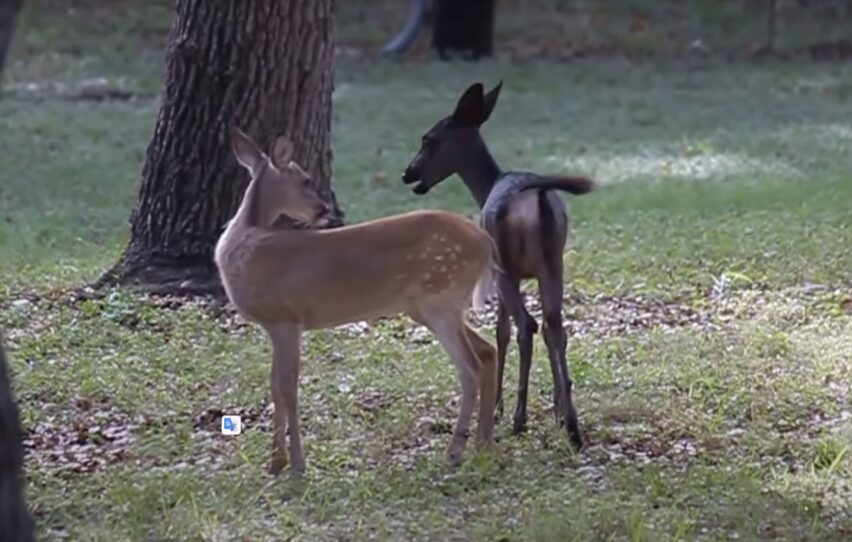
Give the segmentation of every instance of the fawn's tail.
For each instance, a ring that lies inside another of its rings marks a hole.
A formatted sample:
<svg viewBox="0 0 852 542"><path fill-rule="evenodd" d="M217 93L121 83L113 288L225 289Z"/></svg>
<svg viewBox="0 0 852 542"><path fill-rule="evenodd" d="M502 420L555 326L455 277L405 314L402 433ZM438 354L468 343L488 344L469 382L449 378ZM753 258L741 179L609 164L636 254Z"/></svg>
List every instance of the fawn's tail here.
<svg viewBox="0 0 852 542"><path fill-rule="evenodd" d="M479 310L483 309L488 298L497 294L496 279L497 272L501 270L500 256L498 250L496 242L490 234L488 236L491 243L491 256L487 265L475 287L473 294L472 305L474 309Z"/></svg>

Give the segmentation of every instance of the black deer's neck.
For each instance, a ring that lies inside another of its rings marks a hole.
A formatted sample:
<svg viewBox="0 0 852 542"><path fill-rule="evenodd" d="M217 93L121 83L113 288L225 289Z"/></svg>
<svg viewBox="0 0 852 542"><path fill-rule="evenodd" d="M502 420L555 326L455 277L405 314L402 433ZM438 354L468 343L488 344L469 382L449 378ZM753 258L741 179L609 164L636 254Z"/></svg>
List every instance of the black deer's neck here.
<svg viewBox="0 0 852 542"><path fill-rule="evenodd" d="M480 207L482 208L498 178L502 175L502 171L488 149L481 135L477 134L476 140L469 150L458 172L461 177Z"/></svg>

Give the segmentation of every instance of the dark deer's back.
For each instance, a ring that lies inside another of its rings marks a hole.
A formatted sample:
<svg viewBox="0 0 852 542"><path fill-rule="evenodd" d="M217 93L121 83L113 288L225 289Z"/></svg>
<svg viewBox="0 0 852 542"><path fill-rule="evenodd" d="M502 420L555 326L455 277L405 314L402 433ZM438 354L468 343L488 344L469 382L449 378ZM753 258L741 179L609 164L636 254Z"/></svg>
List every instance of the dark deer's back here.
<svg viewBox="0 0 852 542"><path fill-rule="evenodd" d="M548 257L554 254L561 254L566 244L569 218L565 202L556 191L529 188L544 179L531 173L507 172L497 180L482 210L481 224L497 242L502 264L522 278L532 278L538 275Z"/></svg>

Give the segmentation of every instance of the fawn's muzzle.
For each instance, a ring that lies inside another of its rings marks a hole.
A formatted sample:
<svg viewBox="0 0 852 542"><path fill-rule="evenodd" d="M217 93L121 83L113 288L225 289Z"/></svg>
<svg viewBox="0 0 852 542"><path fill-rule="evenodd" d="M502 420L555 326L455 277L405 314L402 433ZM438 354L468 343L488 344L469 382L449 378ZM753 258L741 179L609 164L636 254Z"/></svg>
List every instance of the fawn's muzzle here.
<svg viewBox="0 0 852 542"><path fill-rule="evenodd" d="M334 210L332 205L325 203L320 203L315 208L316 219L326 217L332 215Z"/></svg>

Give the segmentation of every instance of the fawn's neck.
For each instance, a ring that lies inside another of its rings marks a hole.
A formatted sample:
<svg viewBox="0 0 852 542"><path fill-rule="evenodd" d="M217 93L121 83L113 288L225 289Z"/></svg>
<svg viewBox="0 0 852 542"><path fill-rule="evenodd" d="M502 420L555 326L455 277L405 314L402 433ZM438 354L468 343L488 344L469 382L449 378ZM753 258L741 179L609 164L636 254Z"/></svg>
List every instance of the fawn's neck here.
<svg viewBox="0 0 852 542"><path fill-rule="evenodd" d="M483 207L497 179L502 175L502 171L488 149L481 135L477 134L476 140L468 151L465 159L458 171L460 176L481 208Z"/></svg>
<svg viewBox="0 0 852 542"><path fill-rule="evenodd" d="M260 179L256 178L251 180L246 190L242 201L231 223L235 225L239 224L244 227L269 227L278 216L266 204L270 198L263 198L263 184Z"/></svg>

